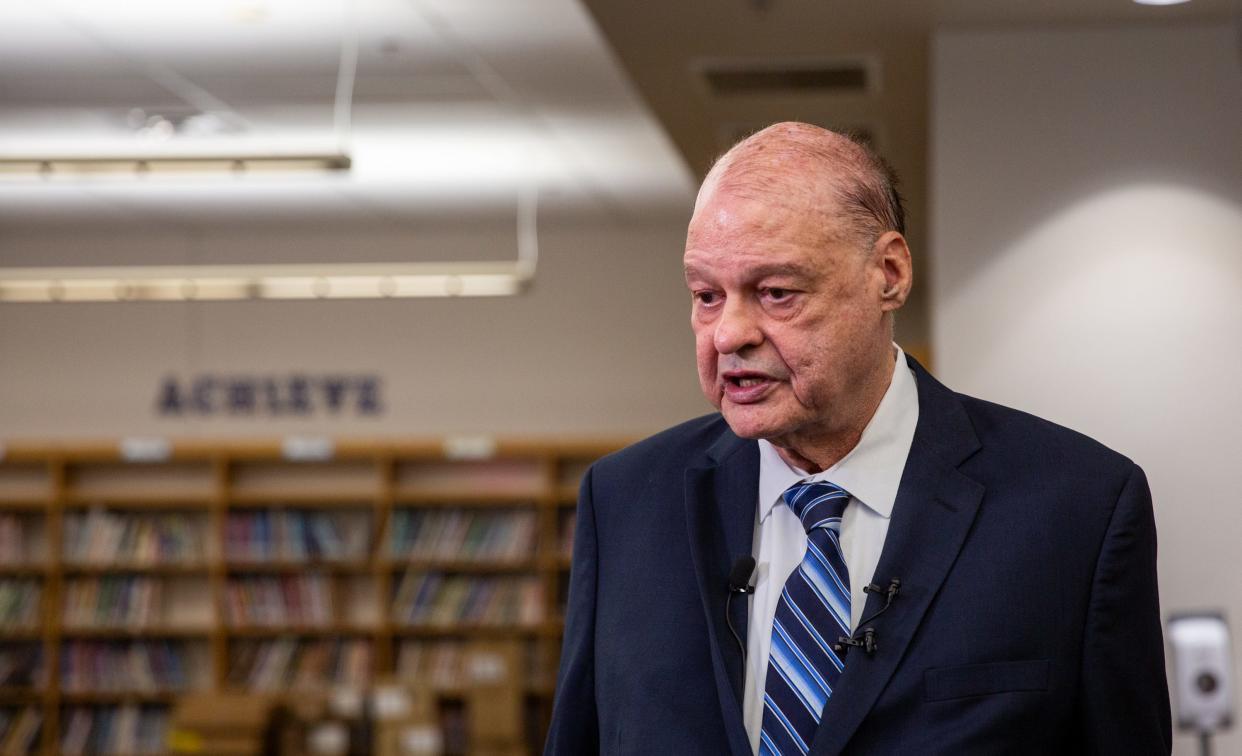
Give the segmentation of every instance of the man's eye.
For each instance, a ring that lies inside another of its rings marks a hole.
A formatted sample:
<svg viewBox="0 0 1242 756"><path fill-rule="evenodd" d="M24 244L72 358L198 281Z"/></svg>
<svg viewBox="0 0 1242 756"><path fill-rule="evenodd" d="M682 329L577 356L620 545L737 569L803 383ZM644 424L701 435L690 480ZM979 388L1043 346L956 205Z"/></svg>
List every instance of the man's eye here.
<svg viewBox="0 0 1242 756"><path fill-rule="evenodd" d="M694 297L700 304L707 305L713 304L717 301L717 297L716 293L709 291L702 291L698 292L695 292Z"/></svg>
<svg viewBox="0 0 1242 756"><path fill-rule="evenodd" d="M779 287L774 287L765 289L765 293L769 299L778 302L786 299L791 296L790 291Z"/></svg>

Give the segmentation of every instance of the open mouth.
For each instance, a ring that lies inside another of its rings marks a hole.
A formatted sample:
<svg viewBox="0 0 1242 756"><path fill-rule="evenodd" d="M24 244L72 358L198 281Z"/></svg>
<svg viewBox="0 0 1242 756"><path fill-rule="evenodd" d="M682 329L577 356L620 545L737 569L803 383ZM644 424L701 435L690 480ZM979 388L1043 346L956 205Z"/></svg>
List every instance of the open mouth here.
<svg viewBox="0 0 1242 756"><path fill-rule="evenodd" d="M768 382L766 378L743 376L730 376L725 379L733 385L742 388L746 388Z"/></svg>
<svg viewBox="0 0 1242 756"><path fill-rule="evenodd" d="M723 393L733 404L747 404L761 401L777 383L775 379L762 374L737 372L723 374Z"/></svg>

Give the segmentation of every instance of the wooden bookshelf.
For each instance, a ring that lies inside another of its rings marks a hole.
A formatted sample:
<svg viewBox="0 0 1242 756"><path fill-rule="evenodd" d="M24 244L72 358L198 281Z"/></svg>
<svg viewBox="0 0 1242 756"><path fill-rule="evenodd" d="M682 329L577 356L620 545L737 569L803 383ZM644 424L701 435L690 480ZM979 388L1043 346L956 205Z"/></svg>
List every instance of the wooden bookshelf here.
<svg viewBox="0 0 1242 756"><path fill-rule="evenodd" d="M116 626L69 626L61 628L59 634L62 638L75 639L158 639L181 638L191 639L204 638L216 632L216 628L204 626L199 627L157 625L140 625L132 627Z"/></svg>
<svg viewBox="0 0 1242 756"><path fill-rule="evenodd" d="M42 716L35 753L55 754L74 711L139 707L143 713L168 708L184 691L237 691L275 647L297 659L263 680L264 695L324 695L334 680L302 677L303 655L333 660L325 667L356 682L361 658L365 680L399 675L401 654L432 656L478 639L518 640L528 652L527 707L541 723L530 751L540 752L550 714L569 573L568 545L578 481L591 461L624 445L622 441L426 440L333 441L329 454L312 459L289 458L281 441L173 442L159 459L127 459L119 442L5 443L0 461L0 585L37 585L38 598L30 623L17 627L0 615L0 654L41 654L38 684L0 685L0 706L13 711L32 707ZM180 688L163 681L111 681L106 690L64 685L72 653L153 653L154 643L174 647L187 668ZM102 625L66 621L70 601L77 617L105 616L116 591L142 592L155 594L151 616L124 616ZM408 577L450 587L432 595L431 621L406 622L416 606L394 606ZM263 592L281 597L262 623L232 615ZM447 702L461 701L461 681L449 679L432 686ZM308 621L300 601L318 602L314 621ZM466 605L486 608L464 620Z"/></svg>

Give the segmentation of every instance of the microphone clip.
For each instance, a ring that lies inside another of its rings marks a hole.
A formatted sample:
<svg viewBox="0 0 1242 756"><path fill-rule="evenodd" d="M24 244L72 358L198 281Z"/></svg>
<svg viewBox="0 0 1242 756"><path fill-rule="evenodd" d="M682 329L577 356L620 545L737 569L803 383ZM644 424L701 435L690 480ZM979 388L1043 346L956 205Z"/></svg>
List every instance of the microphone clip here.
<svg viewBox="0 0 1242 756"><path fill-rule="evenodd" d="M725 604L725 617L726 623L737 644L743 660L746 656L746 648L732 622L731 609L731 601L735 595L746 595L753 594L756 587L750 584L750 580L755 568L755 559L749 554L738 559L734 564L730 572L728 580L728 593Z"/></svg>
<svg viewBox="0 0 1242 756"><path fill-rule="evenodd" d="M900 591L901 581L899 578L892 578L888 587L883 588L875 583L871 583L864 587L864 593L869 594L880 594L886 597L885 610Z"/></svg>
<svg viewBox="0 0 1242 756"><path fill-rule="evenodd" d="M848 648L861 648L869 656L873 655L878 648L877 635L873 627L869 626L861 630L861 638L852 636L840 636L832 649L839 654L848 653Z"/></svg>
<svg viewBox="0 0 1242 756"><path fill-rule="evenodd" d="M753 594L756 587L750 584L750 578L754 572L756 563L754 558L748 555L739 558L734 564L728 576L728 589L731 594L742 594L746 595Z"/></svg>
<svg viewBox="0 0 1242 756"><path fill-rule="evenodd" d="M873 655L878 647L876 630L870 624L890 607L900 591L902 581L898 578L892 578L886 589L872 582L863 588L865 594L878 594L885 597L884 606L870 616L864 618L859 624L862 630L849 636L841 636L833 646L835 652L843 655L847 653L850 648L861 648L869 656ZM857 636L861 633L861 638Z"/></svg>

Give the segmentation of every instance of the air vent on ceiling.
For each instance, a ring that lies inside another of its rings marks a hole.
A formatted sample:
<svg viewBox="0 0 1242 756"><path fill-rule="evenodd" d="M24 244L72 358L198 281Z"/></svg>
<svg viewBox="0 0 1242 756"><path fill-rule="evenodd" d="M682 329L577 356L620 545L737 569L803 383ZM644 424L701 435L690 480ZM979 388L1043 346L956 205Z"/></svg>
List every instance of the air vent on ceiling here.
<svg viewBox="0 0 1242 756"><path fill-rule="evenodd" d="M703 64L700 69L711 93L720 96L745 95L782 92L832 94L865 93L873 87L871 71L866 62L859 60L829 61L717 61Z"/></svg>

